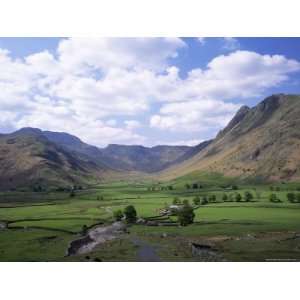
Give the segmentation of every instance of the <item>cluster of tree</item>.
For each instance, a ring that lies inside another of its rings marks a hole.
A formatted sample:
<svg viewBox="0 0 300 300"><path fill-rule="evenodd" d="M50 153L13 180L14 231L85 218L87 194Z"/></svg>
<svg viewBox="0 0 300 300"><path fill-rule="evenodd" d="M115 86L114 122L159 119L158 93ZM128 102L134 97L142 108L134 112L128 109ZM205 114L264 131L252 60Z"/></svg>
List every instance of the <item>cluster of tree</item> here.
<svg viewBox="0 0 300 300"><path fill-rule="evenodd" d="M167 185L169 186L152 186L147 188L148 191L158 191L162 190L160 191L167 190L174 190L174 187L171 185Z"/></svg>
<svg viewBox="0 0 300 300"><path fill-rule="evenodd" d="M184 200L183 202L183 206L181 209L177 210L177 217L178 223L182 226L186 226L193 223L195 215L193 207L189 204L188 200Z"/></svg>
<svg viewBox="0 0 300 300"><path fill-rule="evenodd" d="M300 193L296 193L298 194L291 192L289 193L287 193L287 200L292 203L300 203Z"/></svg>
<svg viewBox="0 0 300 300"><path fill-rule="evenodd" d="M185 188L188 189L202 189L203 187L203 185L199 183L193 183L191 184L187 183L186 185L185 183Z"/></svg>
<svg viewBox="0 0 300 300"><path fill-rule="evenodd" d="M124 219L128 223L135 223L137 219L137 213L135 207L132 205L130 205L126 207L125 208L122 212L122 210L118 210L114 212L114 218L116 221L120 221Z"/></svg>

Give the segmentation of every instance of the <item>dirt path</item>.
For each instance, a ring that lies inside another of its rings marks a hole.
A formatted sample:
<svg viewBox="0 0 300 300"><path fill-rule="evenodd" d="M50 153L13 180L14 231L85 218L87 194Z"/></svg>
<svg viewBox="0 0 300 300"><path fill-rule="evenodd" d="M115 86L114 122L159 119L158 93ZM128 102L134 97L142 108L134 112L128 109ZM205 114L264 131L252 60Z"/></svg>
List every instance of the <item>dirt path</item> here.
<svg viewBox="0 0 300 300"><path fill-rule="evenodd" d="M91 251L98 245L110 240L114 239L126 230L126 225L121 222L116 222L112 224L107 226L98 226L89 230L86 236L75 240L71 242L69 247L67 250L67 255L74 255L83 254L87 253Z"/></svg>

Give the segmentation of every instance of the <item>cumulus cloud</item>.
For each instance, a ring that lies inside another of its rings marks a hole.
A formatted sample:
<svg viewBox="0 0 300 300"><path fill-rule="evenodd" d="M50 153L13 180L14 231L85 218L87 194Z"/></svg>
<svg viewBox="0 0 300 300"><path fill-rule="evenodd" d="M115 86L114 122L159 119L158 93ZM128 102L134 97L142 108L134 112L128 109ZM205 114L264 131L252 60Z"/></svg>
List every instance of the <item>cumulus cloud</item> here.
<svg viewBox="0 0 300 300"><path fill-rule="evenodd" d="M140 129L149 126L158 130L178 132L189 131L199 135L203 132L214 132L222 128L240 106L234 99L240 100L259 96L269 88L277 86L289 78L290 73L300 70L300 63L280 55L261 55L254 52L238 51L216 57L203 69L192 69L183 80L178 67L172 66L171 59L177 56L181 48L188 47L183 40L175 38L114 39L65 39L60 42L56 54L45 51L33 54L23 58L13 59L7 50L0 49L0 92L1 128L17 128L25 126L31 126L49 130L66 131L79 136L88 143L102 146L108 143L156 143L147 139L147 135L143 136Z"/></svg>
<svg viewBox="0 0 300 300"><path fill-rule="evenodd" d="M226 50L231 51L236 50L240 48L240 44L237 38L230 37L227 37L223 38L223 49Z"/></svg>

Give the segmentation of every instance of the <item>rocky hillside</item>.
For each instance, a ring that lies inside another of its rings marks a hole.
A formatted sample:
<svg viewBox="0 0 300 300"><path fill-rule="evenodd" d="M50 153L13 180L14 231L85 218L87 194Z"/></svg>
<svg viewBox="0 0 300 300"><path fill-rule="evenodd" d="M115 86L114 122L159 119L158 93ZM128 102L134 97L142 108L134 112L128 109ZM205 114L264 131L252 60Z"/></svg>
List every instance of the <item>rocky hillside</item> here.
<svg viewBox="0 0 300 300"><path fill-rule="evenodd" d="M67 133L44 131L34 128L23 128L13 133L0 135L0 189L12 189L22 187L34 188L36 186L70 186L78 184L85 184L98 182L104 180L127 177L138 172L149 173L161 170L186 155L194 148L185 146L158 146L150 148L139 146L110 145L102 149L86 144L76 137Z"/></svg>
<svg viewBox="0 0 300 300"><path fill-rule="evenodd" d="M146 147L138 145L123 145L111 144L104 148L100 148L86 144L76 137L66 133L44 131L43 134L51 141L71 152L82 155L96 162L117 170L124 171L137 171L149 173L159 171L175 162L183 156L190 158L194 153L190 151L195 147L183 146L164 146Z"/></svg>
<svg viewBox="0 0 300 300"><path fill-rule="evenodd" d="M240 109L224 130L220 131L216 137L208 146L201 150L193 157L162 172L162 178L169 179L184 175L194 171L215 172L219 172L227 176L237 176L241 178L251 178L257 180L268 180L272 181L285 180L300 180L300 96L279 94L268 97L255 107L251 108L245 106Z"/></svg>
<svg viewBox="0 0 300 300"><path fill-rule="evenodd" d="M84 184L95 180L99 180L115 172L111 168L87 158L68 151L47 139L41 130L30 128L24 128L13 133L0 136L0 189L12 189L22 187L34 188L36 186L71 186L77 184Z"/></svg>

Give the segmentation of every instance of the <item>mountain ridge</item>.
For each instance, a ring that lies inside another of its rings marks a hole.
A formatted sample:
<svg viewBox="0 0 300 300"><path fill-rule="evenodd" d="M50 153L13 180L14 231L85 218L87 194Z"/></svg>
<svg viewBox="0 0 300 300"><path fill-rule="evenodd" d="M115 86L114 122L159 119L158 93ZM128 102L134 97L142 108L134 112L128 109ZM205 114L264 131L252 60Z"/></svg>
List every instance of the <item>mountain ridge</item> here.
<svg viewBox="0 0 300 300"><path fill-rule="evenodd" d="M266 98L254 107L250 108L241 108L224 129L220 131L210 145L194 156L178 165L173 165L169 169L162 171L161 178L172 179L195 171L202 172L218 172L227 176L252 179L257 179L273 181L284 180L300 180L300 174L300 96L296 95L275 94Z"/></svg>

